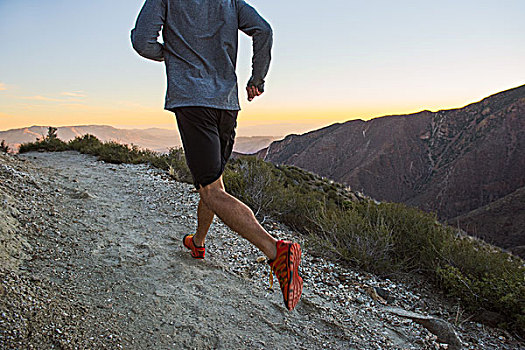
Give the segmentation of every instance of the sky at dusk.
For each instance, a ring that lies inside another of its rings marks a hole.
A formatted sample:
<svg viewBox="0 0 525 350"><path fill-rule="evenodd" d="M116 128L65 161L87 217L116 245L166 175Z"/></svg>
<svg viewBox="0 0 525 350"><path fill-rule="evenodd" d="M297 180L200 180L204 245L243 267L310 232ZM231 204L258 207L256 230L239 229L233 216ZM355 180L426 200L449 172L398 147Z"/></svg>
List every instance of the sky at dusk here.
<svg viewBox="0 0 525 350"><path fill-rule="evenodd" d="M362 1L250 0L251 4L270 22L274 31L273 57L264 95L249 104L243 89L250 75L251 40L241 32L237 72L240 87L241 111L238 122L240 135L280 135L300 133L337 122L360 118L367 119L383 115L413 113L424 109L435 110L460 107L497 92L525 84L525 0ZM133 51L128 37L143 4L143 0L0 0L0 130L36 125L73 125L102 124L131 128L160 127L175 128L173 114L163 110L166 84L164 64L145 60Z"/></svg>

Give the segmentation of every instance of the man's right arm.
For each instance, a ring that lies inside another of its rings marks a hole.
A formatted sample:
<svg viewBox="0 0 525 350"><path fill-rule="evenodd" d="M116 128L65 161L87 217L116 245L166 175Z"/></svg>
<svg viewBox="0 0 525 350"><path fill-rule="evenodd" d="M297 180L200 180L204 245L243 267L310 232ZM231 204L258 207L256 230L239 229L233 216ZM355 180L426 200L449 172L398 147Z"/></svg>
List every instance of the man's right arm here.
<svg viewBox="0 0 525 350"><path fill-rule="evenodd" d="M135 28L131 32L131 39L133 48L143 57L156 61L164 61L163 49L163 45L158 42L159 33L165 21L165 5L164 0L147 0L143 6L137 19Z"/></svg>
<svg viewBox="0 0 525 350"><path fill-rule="evenodd" d="M264 92L264 79L268 73L271 57L271 50L273 42L273 34L270 25L259 15L255 9L242 0L238 0L238 15L239 29L253 38L252 76L248 82L248 88L255 87L260 93Z"/></svg>

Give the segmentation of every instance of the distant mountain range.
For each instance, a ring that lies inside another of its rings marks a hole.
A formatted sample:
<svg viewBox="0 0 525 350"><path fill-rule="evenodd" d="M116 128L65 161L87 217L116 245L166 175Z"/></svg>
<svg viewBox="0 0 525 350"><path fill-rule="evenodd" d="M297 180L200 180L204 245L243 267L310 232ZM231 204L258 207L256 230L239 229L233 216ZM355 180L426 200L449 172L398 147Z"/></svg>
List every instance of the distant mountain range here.
<svg viewBox="0 0 525 350"><path fill-rule="evenodd" d="M333 125L301 135L290 135L259 152L258 156L275 163L291 164L343 183L378 200L404 203L437 213L439 218L504 248L508 248L523 256L525 248L525 85L492 96L462 108L436 112L424 111L415 114L379 117L368 121L355 120Z"/></svg>
<svg viewBox="0 0 525 350"><path fill-rule="evenodd" d="M101 125L88 125L84 126L74 126L58 127L57 135L61 140L68 141L84 134L91 134L103 141L116 141L121 143L132 144L136 145L140 147L160 152L166 152L169 148L181 146L181 141L177 130L163 129L159 128L139 129L120 129L109 126ZM12 150L17 150L21 143L32 142L48 134L48 126L32 126L27 128L13 129L0 132L0 140L5 140ZM273 141L279 138L271 136L256 136L252 137L237 137L235 143L234 150L239 153L254 153L266 147Z"/></svg>

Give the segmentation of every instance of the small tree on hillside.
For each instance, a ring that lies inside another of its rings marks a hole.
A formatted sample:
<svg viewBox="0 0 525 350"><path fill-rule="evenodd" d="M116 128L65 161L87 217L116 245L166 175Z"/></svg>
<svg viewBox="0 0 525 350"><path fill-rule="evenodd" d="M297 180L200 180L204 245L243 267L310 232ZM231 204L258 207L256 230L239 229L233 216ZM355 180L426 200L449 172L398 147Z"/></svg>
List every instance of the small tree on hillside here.
<svg viewBox="0 0 525 350"><path fill-rule="evenodd" d="M57 133L57 128L55 127L49 127L48 130L47 139L49 140L53 139L57 139L58 138Z"/></svg>
<svg viewBox="0 0 525 350"><path fill-rule="evenodd" d="M0 151L4 153L8 153L9 148L5 141L6 140L2 140L0 144Z"/></svg>

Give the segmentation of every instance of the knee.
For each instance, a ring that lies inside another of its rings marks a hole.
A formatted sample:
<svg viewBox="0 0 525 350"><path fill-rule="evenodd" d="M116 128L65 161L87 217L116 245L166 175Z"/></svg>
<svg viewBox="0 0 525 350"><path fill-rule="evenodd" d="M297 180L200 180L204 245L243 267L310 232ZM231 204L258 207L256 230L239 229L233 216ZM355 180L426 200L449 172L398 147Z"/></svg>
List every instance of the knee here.
<svg viewBox="0 0 525 350"><path fill-rule="evenodd" d="M222 176L214 182L210 184L200 188L198 191L201 198L204 202L210 209L213 207L213 203L220 199L220 198L226 194L222 180Z"/></svg>
<svg viewBox="0 0 525 350"><path fill-rule="evenodd" d="M214 200L220 197L223 190L219 187L208 185L209 186L201 187L198 191L199 193L201 198L208 207L210 207Z"/></svg>

